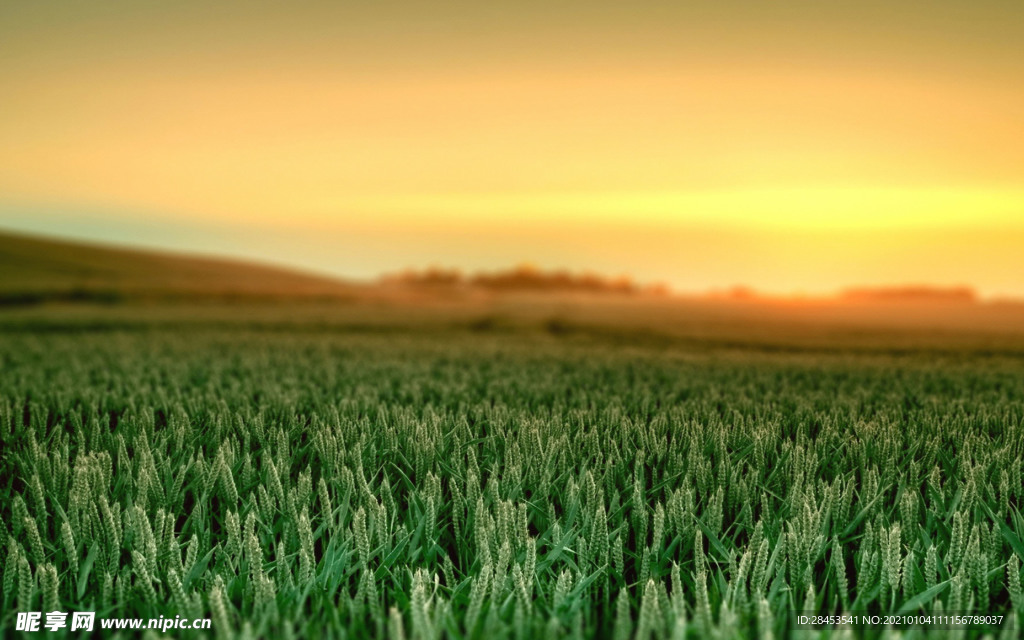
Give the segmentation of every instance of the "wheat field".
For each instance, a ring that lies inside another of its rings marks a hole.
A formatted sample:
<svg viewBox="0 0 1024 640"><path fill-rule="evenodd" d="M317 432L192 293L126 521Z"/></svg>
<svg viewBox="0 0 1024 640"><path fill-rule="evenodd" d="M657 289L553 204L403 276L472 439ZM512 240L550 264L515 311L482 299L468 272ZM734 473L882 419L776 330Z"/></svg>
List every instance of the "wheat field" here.
<svg viewBox="0 0 1024 640"><path fill-rule="evenodd" d="M1024 372L1019 354L720 348L705 350L560 335L552 331L406 331L399 328L252 327L178 327L162 325L15 327L0 336L0 558L3 604L0 627L13 634L15 612L88 609L100 615L210 617L215 638L556 638L1019 637L1022 619ZM806 629L796 623L798 614L970 614L1002 616L999 624L920 628L877 625Z"/></svg>

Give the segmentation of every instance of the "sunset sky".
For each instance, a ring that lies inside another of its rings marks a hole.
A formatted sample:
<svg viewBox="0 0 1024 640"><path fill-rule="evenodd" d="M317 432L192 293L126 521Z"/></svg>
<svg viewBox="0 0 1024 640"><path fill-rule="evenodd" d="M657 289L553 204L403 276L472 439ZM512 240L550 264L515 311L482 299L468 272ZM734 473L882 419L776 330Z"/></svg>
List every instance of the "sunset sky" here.
<svg viewBox="0 0 1024 640"><path fill-rule="evenodd" d="M542 267L624 273L691 292L742 284L777 293L819 293L857 284L973 284L983 295L1024 295L1024 1L717 2L506 2L192 2L6 2L0 5L0 228L260 259L356 278L430 264L474 270L531 262Z"/></svg>

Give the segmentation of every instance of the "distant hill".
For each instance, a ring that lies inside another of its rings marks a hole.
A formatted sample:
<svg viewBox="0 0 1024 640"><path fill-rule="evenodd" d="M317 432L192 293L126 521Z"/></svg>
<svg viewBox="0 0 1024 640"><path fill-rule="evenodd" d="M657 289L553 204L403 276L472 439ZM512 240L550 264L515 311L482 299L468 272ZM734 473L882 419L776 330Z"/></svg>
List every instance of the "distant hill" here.
<svg viewBox="0 0 1024 640"><path fill-rule="evenodd" d="M302 297L347 298L360 294L364 287L332 279L281 268L223 259L190 256L154 251L134 250L0 232L0 304L12 305L64 300L110 302L128 299L164 298L231 298Z"/></svg>
<svg viewBox="0 0 1024 640"><path fill-rule="evenodd" d="M854 302L916 302L939 303L974 303L978 301L978 297L975 291L969 287L938 287L923 285L915 286L889 287L866 287L850 288L843 291L841 296L844 300Z"/></svg>

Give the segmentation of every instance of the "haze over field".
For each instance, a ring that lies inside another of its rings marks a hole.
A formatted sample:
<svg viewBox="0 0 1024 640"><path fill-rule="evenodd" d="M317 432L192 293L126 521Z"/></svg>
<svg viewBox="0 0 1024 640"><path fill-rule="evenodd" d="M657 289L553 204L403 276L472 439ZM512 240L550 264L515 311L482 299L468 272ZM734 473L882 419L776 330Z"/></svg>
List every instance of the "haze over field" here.
<svg viewBox="0 0 1024 640"><path fill-rule="evenodd" d="M0 96L0 225L10 229L270 261L337 276L369 278L409 266L493 270L528 261L542 268L620 274L694 293L744 284L766 292L819 294L854 285L973 286L981 296L1024 296L1024 176L1024 55L1024 4L1010 1L795 3L769 7L755 2L614 3L417 3L399 0L363 7L316 1L299 7L257 3L5 3L0 9Z"/></svg>
<svg viewBox="0 0 1024 640"><path fill-rule="evenodd" d="M338 280L276 266L205 256L145 251L0 233L0 330L118 329L172 326L257 327L274 330L403 331L433 335L438 331L511 337L522 333L626 345L659 345L690 349L720 349L825 351L997 353L1012 358L1024 353L1024 302L980 300L971 289L923 287L853 288L823 296L801 298L775 297L742 287L698 296L673 294L657 286L589 272L546 271L530 266L475 273L436 269L400 272L374 281Z"/></svg>

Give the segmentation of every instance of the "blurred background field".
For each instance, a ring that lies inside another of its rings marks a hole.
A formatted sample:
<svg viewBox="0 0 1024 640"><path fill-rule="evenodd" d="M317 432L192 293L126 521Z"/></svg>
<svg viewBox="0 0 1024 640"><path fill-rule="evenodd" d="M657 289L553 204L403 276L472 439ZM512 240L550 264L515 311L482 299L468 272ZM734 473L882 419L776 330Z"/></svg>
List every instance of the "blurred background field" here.
<svg viewBox="0 0 1024 640"><path fill-rule="evenodd" d="M241 324L267 329L458 331L505 333L528 330L565 338L696 349L725 348L776 351L794 350L904 352L974 352L984 355L1018 355L1024 345L1024 302L1013 300L978 300L969 290L916 288L850 290L836 295L797 298L762 296L745 288L709 294L674 294L658 287L633 285L595 275L540 272L526 266L468 278L456 272L412 272L370 281L347 281L246 262L81 244L20 235L0 234L0 323L8 329L39 330L50 328L110 329L148 326Z"/></svg>

